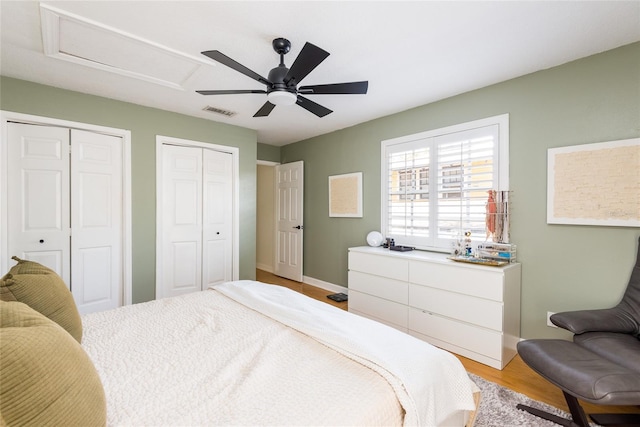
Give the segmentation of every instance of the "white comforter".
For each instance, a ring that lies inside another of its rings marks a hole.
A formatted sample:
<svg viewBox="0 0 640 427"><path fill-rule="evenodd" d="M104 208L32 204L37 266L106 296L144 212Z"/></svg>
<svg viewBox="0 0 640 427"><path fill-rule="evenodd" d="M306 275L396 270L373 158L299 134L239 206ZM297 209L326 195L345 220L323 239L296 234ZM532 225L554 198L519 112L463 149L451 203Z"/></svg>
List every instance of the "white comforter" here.
<svg viewBox="0 0 640 427"><path fill-rule="evenodd" d="M387 337L386 326L373 333L374 345L369 345L346 338L310 338L319 330L332 331L350 319L366 328L378 328L377 324L307 298L283 288L251 282L238 282L210 290L83 316L84 335L83 346L94 362L105 387L108 425L397 425L402 423L403 407L406 411L405 424L435 425L457 409L473 409L469 380L461 366L446 353L420 342L411 349L398 347L396 356L389 347L376 356L376 348L389 345L406 345ZM293 315L283 314L284 305L311 321L307 326ZM415 368L416 359L429 359L436 366ZM373 357L357 355L358 349L367 347L374 349ZM282 325L288 316L303 333ZM261 305L271 318L257 312ZM422 375L425 385L418 385L418 377ZM229 298L246 300L241 304ZM425 350L419 357L412 353ZM252 288L256 298L249 297ZM328 323L321 327L324 317Z"/></svg>
<svg viewBox="0 0 640 427"><path fill-rule="evenodd" d="M474 410L472 385L466 372L457 358L451 354L389 327L306 297L283 287L276 287L253 281L229 282L213 288L237 301L301 332L312 337L345 355L373 369L389 381L406 413L404 425L438 425L458 410Z"/></svg>

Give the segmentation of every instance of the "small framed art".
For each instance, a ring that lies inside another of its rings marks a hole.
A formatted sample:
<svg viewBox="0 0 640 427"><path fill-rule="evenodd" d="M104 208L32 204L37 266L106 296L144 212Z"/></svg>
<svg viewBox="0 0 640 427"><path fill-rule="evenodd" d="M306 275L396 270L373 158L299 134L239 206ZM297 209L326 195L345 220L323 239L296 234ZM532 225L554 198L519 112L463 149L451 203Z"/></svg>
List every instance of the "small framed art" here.
<svg viewBox="0 0 640 427"><path fill-rule="evenodd" d="M362 186L362 182L363 172L361 172L329 176L329 217L363 217Z"/></svg>

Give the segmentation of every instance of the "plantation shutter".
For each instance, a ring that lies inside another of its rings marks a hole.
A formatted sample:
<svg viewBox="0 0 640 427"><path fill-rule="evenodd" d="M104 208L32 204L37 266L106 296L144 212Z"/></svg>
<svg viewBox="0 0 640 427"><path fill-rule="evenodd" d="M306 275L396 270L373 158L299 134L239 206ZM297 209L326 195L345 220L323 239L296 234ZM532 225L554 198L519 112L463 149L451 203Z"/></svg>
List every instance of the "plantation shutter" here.
<svg viewBox="0 0 640 427"><path fill-rule="evenodd" d="M385 158L386 190L383 195L383 229L388 237L394 238L396 243L425 248L449 249L452 239L461 237L465 231L471 231L476 240L485 237L485 207L489 190L497 188L498 125L490 125L386 146L384 154Z"/></svg>
<svg viewBox="0 0 640 427"><path fill-rule="evenodd" d="M469 231L477 238L483 236L485 232L486 203L489 190L496 188L496 175L495 170L497 151L498 125L494 125L458 132L433 138L437 149L437 184L437 215L434 220L437 224L436 247L439 239L446 239L447 242L454 238L460 238L465 231Z"/></svg>
<svg viewBox="0 0 640 427"><path fill-rule="evenodd" d="M408 238L411 242L413 237L425 238L429 236L430 215L429 194L430 147L426 146L425 141L414 141L409 143L400 144L391 148L388 153L387 171L388 175L387 183L388 187L387 196L387 213L388 233L396 238L400 236Z"/></svg>

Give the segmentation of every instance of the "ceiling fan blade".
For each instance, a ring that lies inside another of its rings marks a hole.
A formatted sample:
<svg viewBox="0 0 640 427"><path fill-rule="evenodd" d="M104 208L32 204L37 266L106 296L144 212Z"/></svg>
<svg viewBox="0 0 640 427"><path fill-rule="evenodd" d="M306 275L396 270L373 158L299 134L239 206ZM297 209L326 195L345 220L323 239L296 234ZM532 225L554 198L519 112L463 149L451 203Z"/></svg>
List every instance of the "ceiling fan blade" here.
<svg viewBox="0 0 640 427"><path fill-rule="evenodd" d="M268 93L264 90L197 90L196 92L203 95L217 95L238 94L259 93L261 94Z"/></svg>
<svg viewBox="0 0 640 427"><path fill-rule="evenodd" d="M204 55L245 75L266 85L272 86L272 84L269 80L265 78L253 71L239 63L216 50L207 51L201 52Z"/></svg>
<svg viewBox="0 0 640 427"><path fill-rule="evenodd" d="M299 88L298 92L306 95L327 94L366 94L368 89L368 81L342 83L304 86Z"/></svg>
<svg viewBox="0 0 640 427"><path fill-rule="evenodd" d="M300 106L319 117L323 117L331 113L333 111L325 107L299 95L298 95L296 103Z"/></svg>
<svg viewBox="0 0 640 427"><path fill-rule="evenodd" d="M254 114L253 118L254 117L264 117L268 116L273 109L276 106L268 101Z"/></svg>
<svg viewBox="0 0 640 427"><path fill-rule="evenodd" d="M307 42L294 62L283 80L286 85L290 87L298 84L314 69L331 54L312 44Z"/></svg>

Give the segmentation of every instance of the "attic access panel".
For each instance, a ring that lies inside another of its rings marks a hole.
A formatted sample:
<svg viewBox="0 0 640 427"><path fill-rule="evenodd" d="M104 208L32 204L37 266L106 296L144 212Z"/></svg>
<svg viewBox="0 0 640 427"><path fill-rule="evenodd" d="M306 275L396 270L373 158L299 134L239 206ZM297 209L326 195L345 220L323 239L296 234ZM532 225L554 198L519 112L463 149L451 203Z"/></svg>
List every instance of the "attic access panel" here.
<svg viewBox="0 0 640 427"><path fill-rule="evenodd" d="M139 37L48 5L40 4L44 53L48 56L106 71L158 84L176 89L185 90L185 85L201 67L211 64L202 60Z"/></svg>

